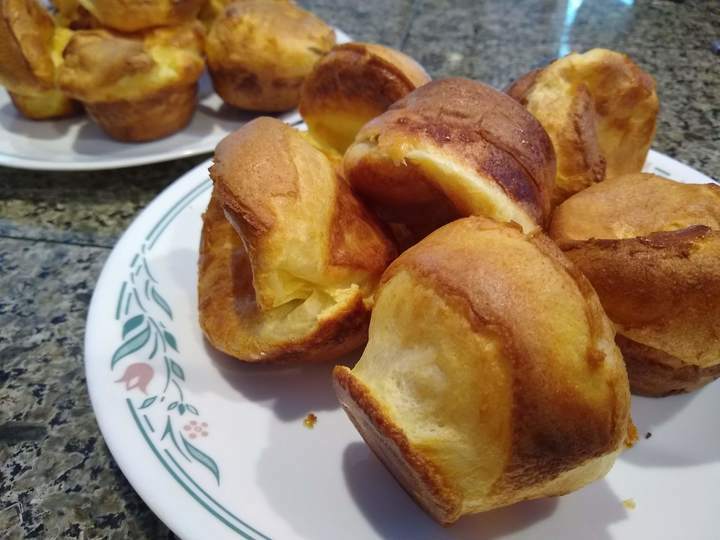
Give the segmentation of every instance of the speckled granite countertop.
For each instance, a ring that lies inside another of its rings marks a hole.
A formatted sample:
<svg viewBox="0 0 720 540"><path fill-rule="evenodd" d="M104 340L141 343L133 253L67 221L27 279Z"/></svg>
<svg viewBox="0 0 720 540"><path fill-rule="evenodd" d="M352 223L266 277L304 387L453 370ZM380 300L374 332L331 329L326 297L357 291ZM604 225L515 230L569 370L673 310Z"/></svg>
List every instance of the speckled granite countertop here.
<svg viewBox="0 0 720 540"><path fill-rule="evenodd" d="M73 173L48 173L0 168L0 433L0 535L4 538L164 538L173 536L136 495L115 464L99 432L88 400L82 364L83 327L94 284L114 242L136 213L170 182L205 158L199 157L162 164L114 171ZM473 77L501 88L517 76L565 52L603 46L626 52L656 77L663 108L654 147L720 180L720 56L712 49L720 47L720 6L717 2L672 2L661 0L601 0L581 2L540 0L478 2L441 0L363 1L309 0L301 3L357 39L397 46L419 60L434 77L457 75Z"/></svg>

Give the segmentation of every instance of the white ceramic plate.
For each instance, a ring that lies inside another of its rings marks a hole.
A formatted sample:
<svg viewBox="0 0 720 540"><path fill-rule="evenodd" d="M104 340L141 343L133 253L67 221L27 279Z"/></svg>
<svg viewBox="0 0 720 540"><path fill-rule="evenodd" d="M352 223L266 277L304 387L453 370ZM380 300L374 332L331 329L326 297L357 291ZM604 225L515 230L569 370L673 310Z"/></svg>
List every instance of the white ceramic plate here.
<svg viewBox="0 0 720 540"><path fill-rule="evenodd" d="M113 140L85 115L68 119L52 121L32 121L19 116L6 91L0 91L0 165L26 169L53 170L94 170L126 167L154 163L212 152L219 140L258 114L227 107L213 90L207 73L200 79L198 107L189 125L181 131L160 140L143 143L124 143ZM277 115L282 120L292 125L296 125L302 122L297 110ZM336 28L336 38L339 43L350 41L350 37Z"/></svg>
<svg viewBox="0 0 720 540"><path fill-rule="evenodd" d="M718 538L720 487L720 382L692 394L661 399L633 398L633 414L641 440L620 458L608 477L576 493L559 498L533 501L463 519L451 528L440 528L415 505L365 445L337 403L331 386L330 365L294 369L245 366L212 350L205 342L197 323L196 271L201 215L211 194L206 162L179 179L153 201L123 235L108 260L95 289L87 321L85 349L86 374L91 398L104 438L127 478L153 511L183 539L267 538L282 539L481 539L486 538L543 539ZM709 182L705 175L652 151L646 168L688 182ZM318 416L314 429L305 428L302 421L311 411ZM632 498L638 506L632 511L622 504Z"/></svg>

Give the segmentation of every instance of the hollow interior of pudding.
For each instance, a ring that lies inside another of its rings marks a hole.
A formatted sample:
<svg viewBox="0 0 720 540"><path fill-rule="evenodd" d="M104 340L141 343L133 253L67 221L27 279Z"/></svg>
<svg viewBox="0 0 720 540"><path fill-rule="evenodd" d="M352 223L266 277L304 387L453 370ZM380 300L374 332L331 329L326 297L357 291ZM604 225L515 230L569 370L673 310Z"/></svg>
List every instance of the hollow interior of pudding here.
<svg viewBox="0 0 720 540"><path fill-rule="evenodd" d="M342 154L353 142L361 127L383 111L371 111L360 108L352 111L330 110L325 112L306 115L305 121L308 125L310 133L324 143L335 149Z"/></svg>
<svg viewBox="0 0 720 540"><path fill-rule="evenodd" d="M276 346L288 347L309 337L325 322L344 319L354 308L362 303L362 293L357 285L351 284L344 288L329 290L318 289L311 291L302 299L293 299L269 310L261 310L256 301L252 270L245 247L239 236L227 219L217 198L214 194L204 216L199 271L198 293L201 323L212 344L229 354L248 360L256 358Z"/></svg>
<svg viewBox="0 0 720 540"><path fill-rule="evenodd" d="M418 147L410 148L401 144L386 150L380 150L376 145L365 142L355 144L349 149L350 161L355 163L349 172L349 177L355 189L372 204L382 219L387 222L405 224L414 232L416 241L436 229L460 217L477 215L503 222L516 222L527 233L538 229L537 223L521 206L511 199L493 179L482 176L468 167L447 158L439 157L436 150Z"/></svg>
<svg viewBox="0 0 720 540"><path fill-rule="evenodd" d="M375 304L369 332L369 343L352 373L365 384L382 407L389 420L403 431L415 450L438 468L454 490L461 492L468 508L480 505L504 469L511 442L512 378L498 337L492 330L472 328L467 320L433 290L418 283L406 272L400 272L384 285Z"/></svg>
<svg viewBox="0 0 720 540"><path fill-rule="evenodd" d="M415 164L425 173L426 177L433 180L463 216L472 215L479 215L503 222L514 222L520 225L526 234L538 228L537 224L518 204L511 200L502 188L492 179L483 176L447 158L439 158L426 150L417 149L408 153L406 159L410 162Z"/></svg>
<svg viewBox="0 0 720 540"><path fill-rule="evenodd" d="M291 300L268 310L259 310L255 300L255 294L252 284L252 278L247 260L240 261L237 253L232 270L233 279L235 283L235 308L243 321L244 331L267 343L283 343L302 339L316 331L323 322L342 317L356 305L362 303L362 294L358 285L352 284L340 289L325 289L317 287L308 292L305 297ZM244 268L237 265L248 265Z"/></svg>

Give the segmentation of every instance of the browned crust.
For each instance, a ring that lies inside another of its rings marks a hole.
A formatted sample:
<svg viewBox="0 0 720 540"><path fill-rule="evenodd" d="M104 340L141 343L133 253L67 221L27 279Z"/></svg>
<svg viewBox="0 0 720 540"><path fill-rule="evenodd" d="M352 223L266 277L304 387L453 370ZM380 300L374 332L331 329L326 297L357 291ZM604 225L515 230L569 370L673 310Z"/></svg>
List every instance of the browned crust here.
<svg viewBox="0 0 720 540"><path fill-rule="evenodd" d="M416 88L431 80L419 64L399 51L378 45L354 42L338 45L317 63L312 73L306 78L301 92L300 113L304 117L321 112L336 110L358 110L358 114L372 112L372 117L384 111L395 102Z"/></svg>
<svg viewBox="0 0 720 540"><path fill-rule="evenodd" d="M607 163L600 147L600 143L596 129L596 115L592 96L586 85L580 83L572 100L568 118L568 124L569 130L558 137L559 145L568 150L564 156L566 163L566 173L573 177L573 187L569 189L556 185L556 192L554 196L554 204L558 204L574 193L578 180L585 186L605 180Z"/></svg>
<svg viewBox="0 0 720 540"><path fill-rule="evenodd" d="M223 13L216 18L208 36L206 52L208 68L216 91L227 104L244 109L265 112L278 112L288 110L297 106L300 98L300 89L305 77L311 72L315 63L335 45L335 34L332 28L313 14L300 8L295 3L256 1L247 0L229 4Z"/></svg>
<svg viewBox="0 0 720 540"><path fill-rule="evenodd" d="M609 239L567 242L560 245L566 254L582 271L594 286L610 318L617 324L631 328L650 324L660 326L673 321L683 312L702 306L707 309L717 303L720 293L720 269L715 258L720 246L720 233L703 226L696 226L685 229L653 234L643 237L615 240ZM705 249L698 249L704 243Z"/></svg>
<svg viewBox="0 0 720 540"><path fill-rule="evenodd" d="M243 228L243 235L251 246L255 244L256 239L271 229L276 219L269 202L270 198L276 196L286 196L296 198L298 193L297 174L289 148L290 127L278 129L276 124L277 120L265 117L260 117L248 123L241 129L224 138L216 147L214 161L209 170L210 175L214 182L217 195L225 208L241 218L237 224ZM255 177L256 181L250 181L252 173L260 167L269 172L263 179Z"/></svg>
<svg viewBox="0 0 720 540"><path fill-rule="evenodd" d="M143 33L123 35L103 29L85 30L74 32L63 52L63 62L58 71L58 86L68 95L85 103L138 102L146 98L151 99L155 93L165 91L178 94L181 88L189 88L198 81L204 70L202 47L204 36L201 23L196 22L170 28L159 28ZM164 59L154 57L154 50L161 47L173 50L176 60L166 73L160 73ZM169 110L168 114L173 116L173 111Z"/></svg>
<svg viewBox="0 0 720 540"><path fill-rule="evenodd" d="M453 524L460 516L462 507L459 495L450 488L434 465L413 448L401 428L390 422L378 403L364 384L356 378L346 366L336 366L333 371L334 387L339 400L348 416L368 445L408 493L422 507L435 519L445 525Z"/></svg>
<svg viewBox="0 0 720 540"><path fill-rule="evenodd" d="M206 0L168 0L149 2L145 0L93 0L94 8L92 13L103 25L113 29L125 32L134 32L154 27L176 25L189 20L197 15Z"/></svg>
<svg viewBox="0 0 720 540"><path fill-rule="evenodd" d="M251 362L310 362L334 359L355 349L366 341L369 316L367 297L396 251L374 218L354 197L345 182L338 177L332 162L319 150L306 141L300 133L276 119L260 117L226 138L218 145L210 173L215 185L212 199L204 218L198 286L201 324L206 335L214 346L241 360ZM327 242L327 261L322 254L325 273L348 287L359 272L367 272L358 282L358 287L365 287L353 299L336 306L332 316L314 323L305 336L283 339L282 326L277 319L278 329L271 338L261 331L268 319L263 309L276 308L272 302L263 303L262 291L254 290L253 272L267 263L266 250L277 250L277 243L271 233L282 228L290 218L276 207L277 200L299 204L318 194L312 190L317 181L331 182L325 203L332 209L327 231L318 228L316 242ZM308 166L312 169L319 176L304 174ZM325 161L328 170L321 170Z"/></svg>
<svg viewBox="0 0 720 540"><path fill-rule="evenodd" d="M634 173L610 179L576 194L555 209L548 233L561 247L571 242L591 239L613 239L645 236L658 231L676 230L690 225L705 225L713 229L720 229L720 186L712 184L684 184L646 173Z"/></svg>
<svg viewBox="0 0 720 540"><path fill-rule="evenodd" d="M720 363L704 368L694 365L688 365L680 359L655 348L634 341L618 333L615 339L623 354L630 380L631 390L634 394L653 397L660 397L694 391L720 377Z"/></svg>
<svg viewBox="0 0 720 540"><path fill-rule="evenodd" d="M373 272L380 268L385 268L397 255L397 251L386 231L377 220L352 193L350 186L341 180L338 185L330 233L330 250L329 264L340 266L350 266L363 269L369 272ZM367 242L358 242L357 239L365 239Z"/></svg>
<svg viewBox="0 0 720 540"><path fill-rule="evenodd" d="M456 78L431 82L417 89L391 106L389 110L366 125L358 134L355 142L370 142L380 148L394 140L407 138L409 150L415 142L427 144L437 149L439 156L467 165L481 176L494 182L514 201L543 226L550 212L550 200L555 174L555 159L551 142L541 125L516 102L504 94L478 82ZM405 167L395 167L398 173L409 178L393 176L383 179L381 175L365 174L379 165L371 151L354 163L346 163L346 173L353 187L364 196L369 196L374 204L387 205L374 183L397 183L396 193L407 192L405 204L393 204L397 206L420 204L429 184L434 185L433 179L415 176Z"/></svg>
<svg viewBox="0 0 720 540"><path fill-rule="evenodd" d="M8 92L13 104L20 113L25 117L32 120L43 120L65 118L75 116L82 113L83 109L80 103L67 97L59 102L54 109L50 109L44 106L38 108L37 104L38 100L42 100L42 96L22 96L9 91Z"/></svg>
<svg viewBox="0 0 720 540"><path fill-rule="evenodd" d="M720 232L716 229L720 221L720 188L710 185L685 185L648 174L637 173L611 179L573 196L556 209L550 229L551 236L585 274L595 288L608 315L618 327L618 343L625 354L632 390L637 393L657 396L695 389L715 377L720 360Z"/></svg>
<svg viewBox="0 0 720 540"><path fill-rule="evenodd" d="M297 197L300 189L298 173L290 148L290 137L299 137L296 131L275 119L261 117L245 125L242 130L228 136L216 147L215 162L209 172L215 182L217 193L225 208L238 217L237 224L245 238L251 261L255 256L255 251L261 239L273 226L277 217L269 202L275 197ZM395 247L388 239L378 221L355 197L349 187L342 179L338 178L334 200L330 203L333 213L329 236L329 264L363 269L379 275L396 255ZM307 149L313 152L320 152L312 148L307 142Z"/></svg>
<svg viewBox="0 0 720 540"><path fill-rule="evenodd" d="M654 136L658 106L654 79L627 56L610 50L596 49L582 55L575 54L556 60L545 67L534 70L519 78L506 89L507 93L526 107L536 87L542 86L546 94L551 88L545 74L561 78L572 85L572 95L566 97L559 88L551 105L533 111L548 130L553 140L558 161L558 177L553 198L556 205L571 195L597 182L624 174L640 171ZM592 73L579 75L577 68L558 72L559 67L572 61L584 66L585 61L591 61ZM569 100L564 119L556 109L561 101Z"/></svg>
<svg viewBox="0 0 720 540"><path fill-rule="evenodd" d="M86 8L80 5L63 6L55 5L59 11L59 15L56 18L56 22L59 26L63 26L75 31L80 30L96 29L102 27L102 25L93 14L89 12ZM60 2L54 2L56 5Z"/></svg>
<svg viewBox="0 0 720 540"><path fill-rule="evenodd" d="M417 279L456 307L475 328L491 328L501 337L505 354L512 363L515 402L513 413L513 451L504 476L495 486L498 491L512 491L550 480L592 459L615 450L627 434L627 415L629 397L616 392L607 408L614 413L610 419L592 406L578 402L573 389L558 387L547 382L543 366L525 352L522 343L523 330L514 323L511 315L512 309L529 309L522 306L497 308L498 303L491 296L502 293L494 288L488 289L475 276L482 271L481 250L477 253L478 265L467 265L467 258L471 252L465 251L461 257L449 240L453 237L462 237L466 230L503 229L508 235L523 236L522 232L510 225L499 224L480 217L462 219L434 232L420 243L406 251L383 274L381 284L386 282L399 271L410 271ZM575 282L578 292L586 299L586 315L593 343L611 331L593 288L582 274L543 233L526 238L560 271L569 274ZM585 360L591 368L599 366L605 356L599 349L589 346Z"/></svg>
<svg viewBox="0 0 720 540"><path fill-rule="evenodd" d="M618 240L594 240L563 243L562 247L593 284L609 316L618 326L618 343L625 354L632 390L639 394L657 396L692 390L716 378L720 364L720 349L718 345L720 306L720 233L703 226L694 226L676 231L657 233L642 237ZM709 350L717 353L717 360L709 364L698 359L707 355ZM635 336L642 336L643 343L636 342ZM675 353L665 350L669 345Z"/></svg>
<svg viewBox="0 0 720 540"><path fill-rule="evenodd" d="M281 343L262 342L253 330L260 322L262 315L256 303L252 280L252 272L245 248L237 233L226 219L215 191L203 219L198 270L198 300L200 325L208 341L216 348L245 362L260 363L307 363L335 359L354 350L366 341L369 313L361 300L352 306L340 318L329 320L317 327L316 331L298 340Z"/></svg>
<svg viewBox="0 0 720 540"><path fill-rule="evenodd" d="M604 366L605 354L600 350L599 340L612 343L614 333L589 282L548 238L541 234L526 236L512 225L497 223L477 216L458 220L438 230L402 254L383 275L381 287L400 272L409 273L418 287L431 289L469 322L473 329L492 332L503 346L502 356L511 364L512 390L511 442L508 455L499 477L485 497L486 509L510 504L524 498L564 494L570 484L559 484L554 489L551 482L567 473L617 451L634 435L629 416L629 396L626 374L617 351ZM536 308L512 292L513 276L506 273L507 281L494 279L500 269L488 262L487 254L494 244L486 244L477 234L488 230L512 237L522 238L539 250L539 257L547 258L557 271L569 275L583 299L591 335L585 359L591 372L603 368L601 385L609 387L601 405L583 399L572 382L559 382L542 359L531 354L527 341L532 333L511 314ZM402 419L393 422L376 395L346 367L338 366L333 372L336 392L346 412L368 444L412 497L440 523L450 524L467 511L462 495L439 468L410 442L402 428ZM544 491L533 491L534 486L547 486ZM584 481L588 482L596 478L588 476Z"/></svg>
<svg viewBox="0 0 720 540"><path fill-rule="evenodd" d="M577 190L578 185L587 186L605 179L606 162L600 148L595 126L596 118L592 95L585 84L579 84L573 97L566 121L566 131L556 134L557 140L554 146L557 154L563 152L557 159L561 160L562 174L572 179L570 184L556 184L553 196L553 205L559 204ZM527 107L529 96L545 68L538 68L519 78L506 89L506 93L523 105Z"/></svg>
<svg viewBox="0 0 720 540"><path fill-rule="evenodd" d="M264 112L280 112L295 108L298 104L300 99L300 89L303 82L303 77L286 78L282 77L270 77L250 71L239 66L235 66L230 69L217 68L209 70L215 90L225 103L243 109Z"/></svg>
<svg viewBox="0 0 720 540"><path fill-rule="evenodd" d="M161 90L138 100L130 100L107 102L84 103L90 117L109 135L115 139L126 142L140 142L153 140L168 136L180 130L190 122L194 113L197 101L197 84L173 87Z"/></svg>
<svg viewBox="0 0 720 540"><path fill-rule="evenodd" d="M34 0L0 0L0 83L10 90L22 93L33 91L42 92L53 88L54 68L50 55L53 26L52 20L45 10Z"/></svg>
<svg viewBox="0 0 720 540"><path fill-rule="evenodd" d="M504 92L524 106L527 106L527 97L538 78L542 72L543 68L537 68L522 76L514 81L504 89Z"/></svg>

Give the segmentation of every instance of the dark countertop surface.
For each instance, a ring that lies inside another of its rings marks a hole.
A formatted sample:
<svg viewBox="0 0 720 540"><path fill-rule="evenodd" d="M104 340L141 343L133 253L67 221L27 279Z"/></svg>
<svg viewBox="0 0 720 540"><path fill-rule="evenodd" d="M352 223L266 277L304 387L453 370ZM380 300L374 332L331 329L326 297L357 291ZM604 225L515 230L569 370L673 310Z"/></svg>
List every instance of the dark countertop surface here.
<svg viewBox="0 0 720 540"><path fill-rule="evenodd" d="M125 480L100 435L89 401L83 372L83 336L85 319L94 284L115 241L140 209L173 180L209 156L202 156L154 165L100 172L56 173L0 168L0 442L0 536L11 538L173 538L172 533L154 516ZM402 49L422 63L433 77L469 76L501 88L521 74L571 50L605 47L625 52L656 78L661 102L661 113L654 148L720 180L720 55L712 49L720 47L720 6L717 2L605 0L587 1L522 0L517 2L420 0L355 2L330 0L309 0L300 3L360 41L375 41Z"/></svg>

